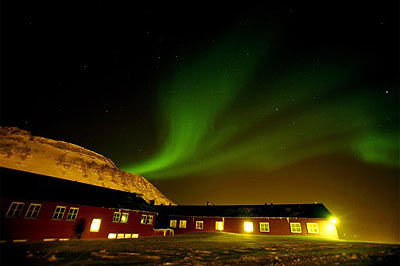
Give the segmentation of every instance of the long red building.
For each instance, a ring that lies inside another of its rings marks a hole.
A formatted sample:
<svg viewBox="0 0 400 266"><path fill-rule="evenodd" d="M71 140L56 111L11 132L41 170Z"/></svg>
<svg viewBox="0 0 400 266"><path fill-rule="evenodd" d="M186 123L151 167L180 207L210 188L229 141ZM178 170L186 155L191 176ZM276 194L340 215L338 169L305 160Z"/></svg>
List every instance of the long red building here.
<svg viewBox="0 0 400 266"><path fill-rule="evenodd" d="M273 235L303 235L336 239L338 236L333 216L323 204L238 205L168 206L160 205L156 206L149 204L137 194L119 191L51 177L3 168L0 168L0 183L1 187L0 208L0 241L64 241L72 239L108 239L135 238L148 236L181 234L192 232L222 232Z"/></svg>

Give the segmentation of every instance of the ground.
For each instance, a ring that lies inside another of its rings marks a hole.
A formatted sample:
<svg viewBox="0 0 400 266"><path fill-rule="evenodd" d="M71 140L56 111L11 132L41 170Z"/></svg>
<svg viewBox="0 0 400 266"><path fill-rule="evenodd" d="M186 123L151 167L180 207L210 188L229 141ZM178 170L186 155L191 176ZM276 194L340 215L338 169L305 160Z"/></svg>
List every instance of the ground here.
<svg viewBox="0 0 400 266"><path fill-rule="evenodd" d="M78 265L107 264L172 265L229 265L236 264L253 265L257 264L268 265L317 265L321 264L332 265L400 265L400 245L326 240L300 237L267 236L224 233L194 233L170 237L152 237L137 239L107 240L82 240L59 242L5 243L0 245L2 265L32 265L55 264Z"/></svg>

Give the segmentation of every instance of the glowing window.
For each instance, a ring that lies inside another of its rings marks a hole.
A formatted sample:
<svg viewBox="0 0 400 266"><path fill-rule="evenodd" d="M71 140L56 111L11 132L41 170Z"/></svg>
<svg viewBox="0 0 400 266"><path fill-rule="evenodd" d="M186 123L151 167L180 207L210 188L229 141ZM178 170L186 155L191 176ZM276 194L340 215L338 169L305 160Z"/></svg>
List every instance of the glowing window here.
<svg viewBox="0 0 400 266"><path fill-rule="evenodd" d="M125 234L123 233L118 233L117 235L117 239L123 239L125 236Z"/></svg>
<svg viewBox="0 0 400 266"><path fill-rule="evenodd" d="M306 223L307 227L307 232L310 233L314 233L318 234L319 232L318 224L316 223Z"/></svg>
<svg viewBox="0 0 400 266"><path fill-rule="evenodd" d="M115 212L114 211L113 218L112 222L120 222L121 212Z"/></svg>
<svg viewBox="0 0 400 266"><path fill-rule="evenodd" d="M253 222L244 222L244 231L247 232L253 232L254 228L253 230Z"/></svg>
<svg viewBox="0 0 400 266"><path fill-rule="evenodd" d="M122 213L120 222L123 223L127 223L128 221L129 213Z"/></svg>
<svg viewBox="0 0 400 266"><path fill-rule="evenodd" d="M186 228L187 221L185 220L180 220L179 223L179 228Z"/></svg>
<svg viewBox="0 0 400 266"><path fill-rule="evenodd" d="M153 215L148 215L147 224L152 224L153 222Z"/></svg>
<svg viewBox="0 0 400 266"><path fill-rule="evenodd" d="M260 228L260 232L270 232L269 222L260 222L259 224Z"/></svg>
<svg viewBox="0 0 400 266"><path fill-rule="evenodd" d="M38 218L41 207L41 204L39 204L31 203L29 207L27 212L26 213L25 218Z"/></svg>
<svg viewBox="0 0 400 266"><path fill-rule="evenodd" d="M99 232L100 227L101 223L101 219L93 219L90 227L90 232Z"/></svg>
<svg viewBox="0 0 400 266"><path fill-rule="evenodd" d="M67 217L67 221L72 221L76 220L79 210L79 208L71 207L70 207Z"/></svg>
<svg viewBox="0 0 400 266"><path fill-rule="evenodd" d="M124 238L131 238L132 236L132 234L125 234Z"/></svg>
<svg viewBox="0 0 400 266"><path fill-rule="evenodd" d="M203 230L203 221L196 221L196 227L195 228L199 230Z"/></svg>
<svg viewBox="0 0 400 266"><path fill-rule="evenodd" d="M53 217L51 218L61 220L63 218L66 208L65 206L57 206L53 214Z"/></svg>
<svg viewBox="0 0 400 266"><path fill-rule="evenodd" d="M222 221L217 221L215 225L217 226L215 226L216 230L223 231L224 229L224 222Z"/></svg>
<svg viewBox="0 0 400 266"><path fill-rule="evenodd" d="M146 224L147 222L147 215L142 215L141 220L141 224Z"/></svg>
<svg viewBox="0 0 400 266"><path fill-rule="evenodd" d="M132 238L138 238L139 236L139 234L132 234Z"/></svg>
<svg viewBox="0 0 400 266"><path fill-rule="evenodd" d="M301 224L296 222L292 222L294 223L290 223L291 234L292 233L302 233Z"/></svg>
<svg viewBox="0 0 400 266"><path fill-rule="evenodd" d="M116 239L116 233L109 233L108 235L108 239Z"/></svg>
<svg viewBox="0 0 400 266"><path fill-rule="evenodd" d="M177 224L177 220L170 220L170 227L172 228L176 228Z"/></svg>
<svg viewBox="0 0 400 266"><path fill-rule="evenodd" d="M7 212L6 217L19 217L21 215L24 204L25 203L19 202L12 202Z"/></svg>

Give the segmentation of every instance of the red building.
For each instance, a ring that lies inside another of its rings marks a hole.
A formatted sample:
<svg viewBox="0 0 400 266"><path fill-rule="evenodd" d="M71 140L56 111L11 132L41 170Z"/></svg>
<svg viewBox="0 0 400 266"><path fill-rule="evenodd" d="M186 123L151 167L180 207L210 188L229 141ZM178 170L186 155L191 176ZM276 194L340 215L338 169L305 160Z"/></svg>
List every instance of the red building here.
<svg viewBox="0 0 400 266"><path fill-rule="evenodd" d="M58 240L67 240L77 238L85 239L104 238L134 238L144 236L151 236L155 234L154 227L157 216L155 209L136 194L108 189L25 172L1 168L0 173L1 178L0 221L1 225L0 240L22 241L33 240L43 240L47 241Z"/></svg>
<svg viewBox="0 0 400 266"><path fill-rule="evenodd" d="M323 204L249 205L209 206L154 206L149 204L136 194L109 189L61 179L4 168L0 168L0 183L1 187L0 210L0 240L17 242L34 240L53 241L58 240L107 238L111 239L134 238L146 236L179 234L193 232L225 232L270 235L303 235L337 239L338 237L332 214Z"/></svg>
<svg viewBox="0 0 400 266"><path fill-rule="evenodd" d="M160 214L156 227L168 227L174 230L175 234L194 232L220 232L243 233L269 235L304 235L318 237L337 239L338 236L335 225L336 221L333 216L323 204L294 204L268 205L249 205L207 206L161 206L157 207Z"/></svg>

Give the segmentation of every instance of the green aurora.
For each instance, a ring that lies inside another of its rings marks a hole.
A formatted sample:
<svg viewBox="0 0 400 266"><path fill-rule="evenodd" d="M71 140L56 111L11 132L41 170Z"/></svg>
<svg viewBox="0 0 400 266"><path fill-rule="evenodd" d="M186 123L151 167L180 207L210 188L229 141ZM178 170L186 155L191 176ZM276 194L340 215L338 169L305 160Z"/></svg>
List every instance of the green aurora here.
<svg viewBox="0 0 400 266"><path fill-rule="evenodd" d="M236 33L215 42L214 46L203 50L186 61L160 85L158 92L160 128L159 133L164 144L157 153L147 160L123 167L127 171L143 175L150 179L181 177L196 174L214 174L227 170L252 169L271 170L315 156L339 153L355 156L366 162L386 165L392 167L399 167L398 114L395 101L390 94L397 88L391 88L389 93L377 88L375 93L362 91L360 67L345 60L327 60L319 62L293 62L283 70L276 71L276 63L271 59L273 51L272 39L256 37L268 35ZM354 86L361 87L358 94Z"/></svg>

